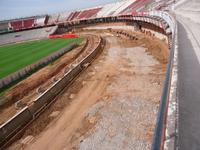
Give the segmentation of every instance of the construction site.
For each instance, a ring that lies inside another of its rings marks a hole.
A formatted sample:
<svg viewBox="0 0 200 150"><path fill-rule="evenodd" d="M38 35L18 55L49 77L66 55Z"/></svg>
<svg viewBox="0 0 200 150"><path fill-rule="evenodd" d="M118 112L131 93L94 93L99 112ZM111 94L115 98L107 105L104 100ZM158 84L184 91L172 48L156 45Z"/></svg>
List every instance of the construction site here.
<svg viewBox="0 0 200 150"><path fill-rule="evenodd" d="M189 146L185 136L188 132L183 130L189 128L185 120L185 106L191 104L181 100L187 97L183 83L185 76L183 67L178 64L179 60L183 65L183 54L179 50L178 44L180 35L184 34L181 23L187 28L186 19L182 14L190 8L190 13L185 17L198 18L197 13L191 13L193 5L181 0L180 1L127 0L91 8L69 12L65 12L48 15L1 21L0 26L0 73L7 74L0 79L0 149L16 150L79 150L114 150L132 150L155 150L183 148ZM190 108L198 109L193 102ZM17 61L21 66L17 69L15 68ZM35 58L32 63L28 57ZM7 71L6 65L12 68ZM12 54L14 58L9 58Z"/></svg>

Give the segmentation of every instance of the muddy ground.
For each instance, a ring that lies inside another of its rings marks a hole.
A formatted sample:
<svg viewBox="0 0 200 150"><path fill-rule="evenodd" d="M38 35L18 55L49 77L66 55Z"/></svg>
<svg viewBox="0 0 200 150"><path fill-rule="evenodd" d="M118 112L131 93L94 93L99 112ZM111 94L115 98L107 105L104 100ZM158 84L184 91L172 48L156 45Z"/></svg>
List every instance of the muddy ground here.
<svg viewBox="0 0 200 150"><path fill-rule="evenodd" d="M124 36L116 36L116 32L110 32L102 30L97 32L93 31L92 34L100 34L106 41L106 46L103 51L98 57L74 82L70 88L64 90L62 94L58 97L56 102L49 107L35 122L31 124L24 134L21 139L12 144L8 149L50 149L54 150L65 149L81 149L85 150L90 149L136 149L150 149L159 103L168 55L168 49L165 43L155 38L145 36L141 34L132 33L141 38L136 41L131 40Z"/></svg>

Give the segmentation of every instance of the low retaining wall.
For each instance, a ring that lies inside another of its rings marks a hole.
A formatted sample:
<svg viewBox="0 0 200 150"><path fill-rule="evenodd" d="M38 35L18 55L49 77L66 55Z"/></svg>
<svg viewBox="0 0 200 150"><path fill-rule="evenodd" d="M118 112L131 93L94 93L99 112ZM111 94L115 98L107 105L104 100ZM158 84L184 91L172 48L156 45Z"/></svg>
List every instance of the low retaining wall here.
<svg viewBox="0 0 200 150"><path fill-rule="evenodd" d="M0 89L2 89L18 80L26 76L32 72L36 70L44 65L45 65L55 60L60 57L67 52L68 52L79 45L75 44L77 43L73 43L63 48L49 56L46 57L41 60L37 61L37 62L26 67L4 78L0 79Z"/></svg>
<svg viewBox="0 0 200 150"><path fill-rule="evenodd" d="M23 127L33 118L32 115L29 110L28 107L26 107L23 109L14 116L11 118L4 124L0 127L0 144L2 144L6 142L7 142L7 140L15 134Z"/></svg>
<svg viewBox="0 0 200 150"><path fill-rule="evenodd" d="M149 24L153 25L158 28L161 33L165 33L168 37L169 38L170 56L164 87L161 99L160 107L157 120L155 132L151 149L154 150L163 149L166 126L166 121L169 98L169 96L171 89L171 78L173 66L174 50L174 32L176 28L175 26L176 24L175 20L166 12L152 12L144 14L138 16L134 16L130 15L126 16L117 16L102 18L98 18L83 20L79 21L79 23L86 24L84 25L101 22L116 21L133 21L137 22L141 27L141 22L145 22ZM45 105L49 103L49 102L53 100L53 96L51 92L56 92L53 87L57 87L55 85L49 89L46 96L47 100L43 101L45 102L40 102L43 100L38 100L39 98L35 101L35 108L33 104L29 109L28 107L28 109L33 118L44 109L43 103ZM16 132L16 130L12 128L12 126L7 125L8 123L3 124L5 125L0 126L0 134L4 137L3 141L1 138L0 144L1 146L5 144L5 141L12 137ZM81 69L80 70L80 71L84 69L84 64L85 64L95 57L98 52L100 46L99 46L80 63L73 68ZM69 77L72 81L78 73L72 69L72 70L68 72L64 77L63 79L62 79L57 82L61 85L68 81L67 79L65 82L64 78L66 78L71 74L72 78ZM79 27L79 24L76 24L77 20L76 22L71 21L73 22L65 22L61 23L64 25L65 24L70 26L68 27L76 26L74 27ZM23 121L26 122L27 118ZM73 72L73 73L68 74L70 73L69 72ZM8 129L8 131L6 127L10 128ZM14 118L13 121L15 120ZM9 131L10 133L7 132Z"/></svg>
<svg viewBox="0 0 200 150"><path fill-rule="evenodd" d="M26 107L10 119L7 122L0 126L0 149L3 149L4 147L8 142L10 140L16 136L16 134L17 134L31 122L45 109L46 109L48 105L52 103L55 97L67 86L69 86L73 79L76 78L79 73L88 65L84 65L90 63L91 63L103 47L105 45L103 40L104 39L100 38L95 49L83 59L80 63L75 66L65 74L63 78L59 80L41 95L36 99L35 99L33 104L28 107Z"/></svg>

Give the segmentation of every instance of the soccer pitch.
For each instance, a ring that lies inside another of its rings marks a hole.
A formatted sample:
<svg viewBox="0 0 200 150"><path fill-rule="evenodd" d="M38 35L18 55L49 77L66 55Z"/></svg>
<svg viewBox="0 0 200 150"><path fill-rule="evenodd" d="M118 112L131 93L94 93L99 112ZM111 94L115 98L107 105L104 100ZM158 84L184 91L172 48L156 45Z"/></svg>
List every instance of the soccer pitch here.
<svg viewBox="0 0 200 150"><path fill-rule="evenodd" d="M0 79L25 67L26 66L31 64L47 56L69 44L74 42L80 44L83 39L81 38L75 38L73 39L48 39L33 41L23 43L11 44L10 45L0 46Z"/></svg>

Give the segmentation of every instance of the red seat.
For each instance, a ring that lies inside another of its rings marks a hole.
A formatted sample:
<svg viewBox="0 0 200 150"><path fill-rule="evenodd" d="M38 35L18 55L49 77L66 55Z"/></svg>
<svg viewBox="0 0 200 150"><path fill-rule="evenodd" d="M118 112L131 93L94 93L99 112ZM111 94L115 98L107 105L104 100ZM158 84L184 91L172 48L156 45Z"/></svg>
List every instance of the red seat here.
<svg viewBox="0 0 200 150"><path fill-rule="evenodd" d="M78 17L76 18L81 19L86 19L96 15L102 8L96 8L94 9L86 10L80 13Z"/></svg>
<svg viewBox="0 0 200 150"><path fill-rule="evenodd" d="M22 20L18 20L20 21L16 21L10 22L11 26L14 30L19 30L23 28L23 25Z"/></svg>
<svg viewBox="0 0 200 150"><path fill-rule="evenodd" d="M26 28L24 29L29 28L30 28L34 26L34 19L29 19L27 20L23 20L23 28Z"/></svg>
<svg viewBox="0 0 200 150"><path fill-rule="evenodd" d="M34 18L31 19L21 20L19 20L10 22L11 27L15 30L18 30L30 28L34 26Z"/></svg>
<svg viewBox="0 0 200 150"><path fill-rule="evenodd" d="M131 4L119 13L120 14L124 14L133 13L131 12L137 11L137 9L141 8L146 5L150 3L152 0L137 0Z"/></svg>

